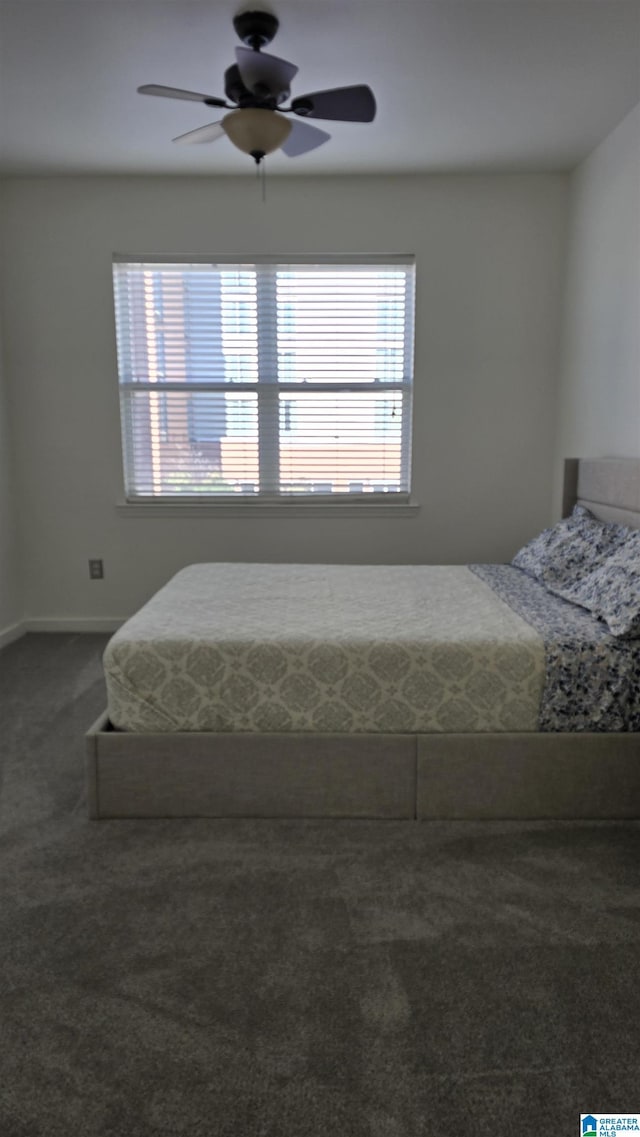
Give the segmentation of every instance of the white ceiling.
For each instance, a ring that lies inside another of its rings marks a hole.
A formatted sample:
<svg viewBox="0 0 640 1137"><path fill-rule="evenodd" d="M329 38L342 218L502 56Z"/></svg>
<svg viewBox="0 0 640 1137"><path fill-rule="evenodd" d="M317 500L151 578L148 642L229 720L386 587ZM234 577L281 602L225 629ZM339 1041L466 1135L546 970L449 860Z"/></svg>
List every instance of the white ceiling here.
<svg viewBox="0 0 640 1137"><path fill-rule="evenodd" d="M157 83L223 95L223 72L233 61L237 40L231 19L242 8L271 9L280 19L280 30L268 51L298 65L292 95L337 86L368 82L375 92L379 111L373 124L316 123L333 134L330 142L311 154L291 160L279 152L268 159L270 173L384 173L453 170L538 170L571 168L640 100L640 0L274 0L270 3L203 0L0 0L0 174L227 174L253 171L252 163L224 138L212 145L185 147L173 145L170 138L222 117L221 113L198 104L137 95L137 85Z"/></svg>

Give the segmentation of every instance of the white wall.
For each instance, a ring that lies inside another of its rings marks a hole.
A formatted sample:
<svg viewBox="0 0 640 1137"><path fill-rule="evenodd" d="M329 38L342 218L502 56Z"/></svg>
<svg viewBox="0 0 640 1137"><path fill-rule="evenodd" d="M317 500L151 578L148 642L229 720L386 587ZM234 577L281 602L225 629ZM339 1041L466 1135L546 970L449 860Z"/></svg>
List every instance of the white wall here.
<svg viewBox="0 0 640 1137"><path fill-rule="evenodd" d="M20 571L17 543L15 491L12 473L11 438L10 434L7 392L2 356L2 342L0 336L0 648L19 633L22 614L21 590L19 585Z"/></svg>
<svg viewBox="0 0 640 1137"><path fill-rule="evenodd" d="M570 221L557 450L558 465L563 456L588 456L625 455L640 457L640 103L572 174L570 186ZM559 470L555 488L558 495Z"/></svg>
<svg viewBox="0 0 640 1137"><path fill-rule="evenodd" d="M13 393L23 525L26 610L35 619L127 616L183 564L206 560L382 562L458 562L508 559L522 542L549 521L568 178L559 174L382 178L271 179L265 206L254 178L12 179L5 183L6 358ZM417 260L414 463L414 494L422 510L412 517L145 518L133 521L116 513L115 503L122 499L118 399L111 285L111 253L154 254L339 253L350 252L415 252ZM88 581L87 557L104 557L105 581Z"/></svg>

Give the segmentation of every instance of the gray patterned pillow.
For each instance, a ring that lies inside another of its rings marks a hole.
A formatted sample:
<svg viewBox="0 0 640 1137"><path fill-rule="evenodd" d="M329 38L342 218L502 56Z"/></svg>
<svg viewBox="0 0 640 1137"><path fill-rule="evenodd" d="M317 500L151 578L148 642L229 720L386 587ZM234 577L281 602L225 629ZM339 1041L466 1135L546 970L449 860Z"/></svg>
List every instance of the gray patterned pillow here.
<svg viewBox="0 0 640 1137"><path fill-rule="evenodd" d="M640 531L626 531L626 540L601 565L571 586L562 590L553 589L564 598L589 610L597 617L605 622L613 635L630 638L640 637Z"/></svg>
<svg viewBox="0 0 640 1137"><path fill-rule="evenodd" d="M621 544L627 532L622 526L598 521L589 510L582 506L576 505L571 516L545 530L527 544L516 554L511 563L539 581L553 592L571 588L582 576L595 570Z"/></svg>

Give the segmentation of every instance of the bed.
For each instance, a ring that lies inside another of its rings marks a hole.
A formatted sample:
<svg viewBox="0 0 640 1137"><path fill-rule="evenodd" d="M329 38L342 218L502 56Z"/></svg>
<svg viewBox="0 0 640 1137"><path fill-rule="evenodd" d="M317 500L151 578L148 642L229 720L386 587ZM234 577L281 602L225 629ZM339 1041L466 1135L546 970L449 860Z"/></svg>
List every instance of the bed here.
<svg viewBox="0 0 640 1137"><path fill-rule="evenodd" d="M455 566L189 565L118 631L104 652L109 708L88 733L86 760L89 812L92 818L212 816L225 817L515 818L603 818L640 816L640 635L616 636L586 608L514 566ZM570 460L565 463L563 517L588 513L610 532L640 530L640 459Z"/></svg>

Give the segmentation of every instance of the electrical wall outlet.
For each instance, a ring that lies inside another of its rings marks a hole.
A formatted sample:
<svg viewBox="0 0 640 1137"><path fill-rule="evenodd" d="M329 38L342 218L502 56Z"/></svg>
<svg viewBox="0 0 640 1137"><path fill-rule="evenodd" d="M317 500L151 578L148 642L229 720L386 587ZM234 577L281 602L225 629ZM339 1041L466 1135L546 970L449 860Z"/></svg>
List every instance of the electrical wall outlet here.
<svg viewBox="0 0 640 1137"><path fill-rule="evenodd" d="M103 579L104 576L103 559L89 559L89 571L90 579L94 580Z"/></svg>

